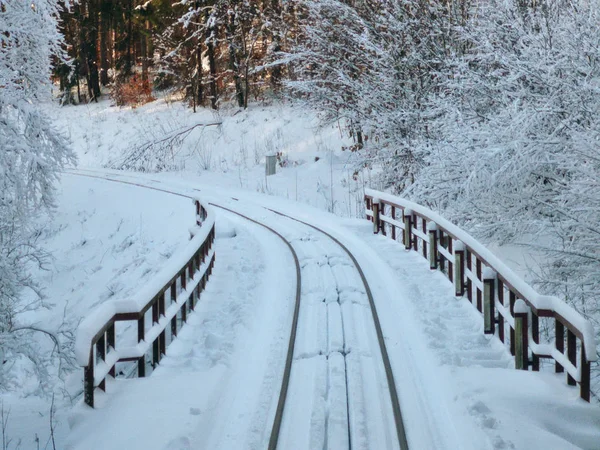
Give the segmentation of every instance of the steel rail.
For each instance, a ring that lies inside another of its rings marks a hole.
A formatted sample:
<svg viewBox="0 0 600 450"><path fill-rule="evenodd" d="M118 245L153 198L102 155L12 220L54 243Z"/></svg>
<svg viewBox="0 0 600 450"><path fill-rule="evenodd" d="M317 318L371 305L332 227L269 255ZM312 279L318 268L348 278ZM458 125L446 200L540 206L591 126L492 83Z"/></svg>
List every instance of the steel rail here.
<svg viewBox="0 0 600 450"><path fill-rule="evenodd" d="M339 245L350 258L358 271L366 291L370 306L386 375L393 412L397 435L401 450L409 450L407 437L399 401L393 373L379 318L371 289L362 268L356 258L345 245L329 233L321 229L314 225L266 207L271 212L303 224L325 235Z"/></svg>

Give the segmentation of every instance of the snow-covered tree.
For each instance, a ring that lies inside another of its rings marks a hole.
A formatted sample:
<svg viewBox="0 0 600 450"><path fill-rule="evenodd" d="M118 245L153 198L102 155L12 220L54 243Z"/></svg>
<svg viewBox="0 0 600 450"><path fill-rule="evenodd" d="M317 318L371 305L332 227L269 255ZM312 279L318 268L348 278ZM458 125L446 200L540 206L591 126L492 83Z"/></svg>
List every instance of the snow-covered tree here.
<svg viewBox="0 0 600 450"><path fill-rule="evenodd" d="M24 287L35 288L28 274L29 264L40 262L40 253L36 246L36 232L32 224L39 215L53 206L54 196L54 185L64 164L75 161L64 137L55 130L50 121L40 109L40 103L51 99L51 87L50 78L52 58L62 58L62 38L57 27L59 7L55 0L0 0L0 354L0 365L20 352L31 358L37 358L31 344L24 335L35 327L19 322L19 314L39 305L35 304L23 305L19 298Z"/></svg>
<svg viewBox="0 0 600 450"><path fill-rule="evenodd" d="M600 215L600 187L597 180L600 176L600 37L597 32L600 21L600 3L596 0L572 3L548 0L533 4L501 0L491 0L480 5L478 11L461 28L459 33L467 51L447 61L442 90L429 99L429 109L435 118L432 125L439 131L436 138L428 141L423 167L414 185L407 190L408 194L443 211L445 215L467 227L478 235L503 242L521 242L545 250L547 257L542 263L539 286L548 293L560 295L599 326L600 322L600 247L598 239Z"/></svg>
<svg viewBox="0 0 600 450"><path fill-rule="evenodd" d="M298 3L302 33L290 58L295 62L294 69L299 79L288 82L288 86L321 111L325 121L344 119L356 140L356 148L364 149L359 153L361 163L383 163L389 168L381 175L389 175L383 184L401 187L411 183L422 159L414 150L417 143L430 133L427 100L438 88L440 80L437 74L444 65L447 57L459 50L453 37L455 24L463 20L462 8L469 2L455 2L448 4L410 0L403 2L384 2L373 0L312 0ZM370 142L365 147L366 136Z"/></svg>

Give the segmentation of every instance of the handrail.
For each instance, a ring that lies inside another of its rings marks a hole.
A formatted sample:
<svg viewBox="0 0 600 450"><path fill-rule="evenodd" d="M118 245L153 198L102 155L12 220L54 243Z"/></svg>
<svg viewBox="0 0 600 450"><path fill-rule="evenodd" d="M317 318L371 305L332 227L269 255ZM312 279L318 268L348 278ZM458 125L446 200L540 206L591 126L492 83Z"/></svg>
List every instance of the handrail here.
<svg viewBox="0 0 600 450"><path fill-rule="evenodd" d="M163 269L130 300L113 301L102 304L82 321L78 328L75 346L75 354L78 364L84 368L84 401L93 408L95 386L106 391L106 376L115 377L116 372L115 367L118 362L137 361L138 377L146 376L146 355L152 346L151 366L155 367L165 353L167 328L170 323L170 335L171 339L177 335L179 322L186 323L188 312L193 310L213 269L215 258L213 247L215 236L215 222L214 213L197 198L194 202L196 209L196 226L190 230L192 238L185 248L171 258ZM117 345L115 324L123 321L137 321L137 344L132 346ZM166 301L166 295L171 300Z"/></svg>
<svg viewBox="0 0 600 450"><path fill-rule="evenodd" d="M366 188L365 195L367 219L373 222L374 233L380 233L397 241L397 230L401 230L401 239L406 249L420 252L429 260L431 269L439 269L454 283L456 296L466 295L483 316L485 334L495 334L497 329L499 339L505 344L507 328L511 354L515 357L515 367L519 369L539 371L541 358L554 359L556 373L567 372L567 381L570 386L579 383L581 398L590 402L590 362L598 359L593 325L573 308L557 297L541 295L537 292L473 237L438 214L423 206L399 197ZM540 343L539 317L554 319L554 334L547 343ZM565 355L565 330L567 347Z"/></svg>

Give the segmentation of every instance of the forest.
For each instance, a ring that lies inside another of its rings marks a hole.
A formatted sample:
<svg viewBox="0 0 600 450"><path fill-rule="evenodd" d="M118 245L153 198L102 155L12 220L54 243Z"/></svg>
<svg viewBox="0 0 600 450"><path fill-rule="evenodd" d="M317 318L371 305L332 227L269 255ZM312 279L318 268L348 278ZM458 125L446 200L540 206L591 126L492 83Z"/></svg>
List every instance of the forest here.
<svg viewBox="0 0 600 450"><path fill-rule="evenodd" d="M180 92L192 111L232 104L242 109L262 99L292 99L316 109L323 124L339 122L353 139L355 170L372 169L385 189L427 205L487 242L510 243L544 254L544 262L536 271L537 288L565 299L600 329L600 5L599 0L465 0L451 1L401 0L178 0L0 0L0 337L2 354L17 352L40 358L22 337L38 331L19 326L19 291L25 287L36 289L27 276L27 264L40 264L36 230L28 225L32 217L52 208L54 183L63 167L75 161L67 142L35 104L50 97L49 80L55 84L62 104L82 105L108 95L118 105L138 105L152 100L154 93L167 90Z"/></svg>

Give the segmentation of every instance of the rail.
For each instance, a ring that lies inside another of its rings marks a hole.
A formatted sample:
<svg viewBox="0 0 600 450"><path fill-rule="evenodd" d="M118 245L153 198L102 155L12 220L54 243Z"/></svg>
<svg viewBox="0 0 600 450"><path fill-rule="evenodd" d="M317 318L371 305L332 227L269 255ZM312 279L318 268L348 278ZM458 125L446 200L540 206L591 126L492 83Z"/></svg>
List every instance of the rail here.
<svg viewBox="0 0 600 450"><path fill-rule="evenodd" d="M94 391L96 387L106 391L106 379L109 375L114 378L116 374L116 364L120 362L137 362L137 373L140 378L146 376L147 354L151 352L150 364L153 368L159 363L166 350L168 331L170 340L177 336L178 329L187 321L187 314L193 310L212 272L215 256L213 247L215 236L215 222L214 215L201 201L196 199L196 226L191 230L192 238L183 251L170 259L168 265L159 272L151 282L138 291L132 300L107 302L92 312L78 327L75 348L77 363L84 368L84 402L90 406L94 407ZM122 340L117 346L116 326L119 322L137 321L137 342L127 344L125 335Z"/></svg>
<svg viewBox="0 0 600 450"><path fill-rule="evenodd" d="M481 244L466 232L429 209L399 197L368 189L365 193L366 213L367 219L373 222L373 231L403 242L405 249L418 252L429 261L431 270L441 270L454 285L456 296L463 297L466 293L468 300L483 314L484 334L495 334L510 350L515 359L515 369L540 371L540 358L553 359L555 373L566 373L568 385L579 385L581 398L590 402L590 362L597 360L596 346L593 326L583 316L559 298L539 294ZM541 341L540 324L546 332L547 340Z"/></svg>

